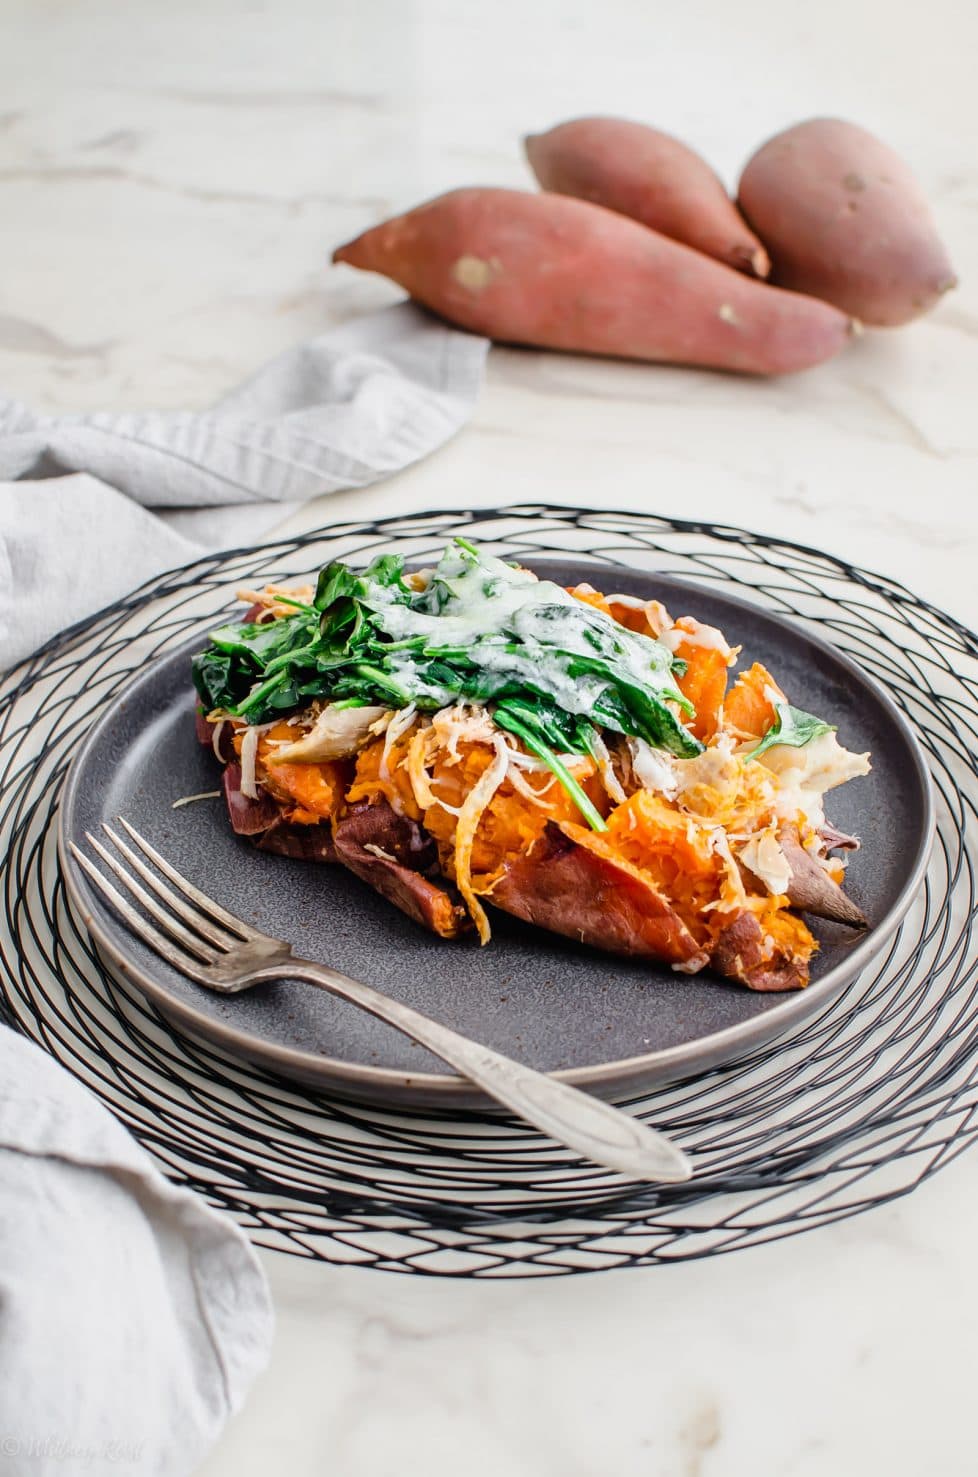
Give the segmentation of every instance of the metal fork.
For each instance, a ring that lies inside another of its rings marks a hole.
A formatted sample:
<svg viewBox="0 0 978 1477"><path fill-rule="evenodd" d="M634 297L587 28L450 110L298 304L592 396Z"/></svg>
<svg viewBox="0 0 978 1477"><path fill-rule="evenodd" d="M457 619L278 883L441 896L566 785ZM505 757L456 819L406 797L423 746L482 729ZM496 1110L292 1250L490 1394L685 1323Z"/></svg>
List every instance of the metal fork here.
<svg viewBox="0 0 978 1477"><path fill-rule="evenodd" d="M95 887L141 940L171 965L202 986L222 994L236 994L261 983L284 978L304 981L365 1009L420 1043L511 1111L578 1154L631 1178L657 1183L689 1180L693 1169L687 1156L669 1139L623 1111L477 1043L365 984L319 963L295 957L288 942L272 938L232 914L185 879L124 818L118 818L137 851L104 822L102 828L127 867L89 832L85 837L96 854L150 917L144 916L73 842L70 850Z"/></svg>

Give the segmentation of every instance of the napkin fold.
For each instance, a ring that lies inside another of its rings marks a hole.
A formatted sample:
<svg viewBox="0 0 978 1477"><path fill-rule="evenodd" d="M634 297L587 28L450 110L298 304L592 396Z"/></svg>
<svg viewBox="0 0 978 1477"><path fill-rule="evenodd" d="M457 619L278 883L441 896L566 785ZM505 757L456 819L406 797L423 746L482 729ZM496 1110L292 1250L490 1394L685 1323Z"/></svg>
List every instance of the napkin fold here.
<svg viewBox="0 0 978 1477"><path fill-rule="evenodd" d="M252 543L301 502L324 493L367 485L402 469L436 449L462 426L476 407L488 342L446 326L407 302L359 319L284 352L208 411L47 416L0 396L0 669L14 663L50 636L156 574L206 551Z"/></svg>
<svg viewBox="0 0 978 1477"><path fill-rule="evenodd" d="M0 1026L0 1472L45 1477L83 1471L92 1477L123 1472L168 1477L193 1471L268 1359L273 1327L268 1289L253 1250L235 1225L196 1196L169 1184L128 1134L95 1097L33 1043Z"/></svg>

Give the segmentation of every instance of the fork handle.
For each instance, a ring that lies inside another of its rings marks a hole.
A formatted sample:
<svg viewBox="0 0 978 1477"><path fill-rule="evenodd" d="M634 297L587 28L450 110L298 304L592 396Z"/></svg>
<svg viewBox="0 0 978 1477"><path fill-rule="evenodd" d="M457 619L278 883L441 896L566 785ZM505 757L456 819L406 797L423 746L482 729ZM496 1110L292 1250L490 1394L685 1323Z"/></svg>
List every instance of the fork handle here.
<svg viewBox="0 0 978 1477"><path fill-rule="evenodd" d="M288 966L288 977L301 980L361 1007L426 1047L510 1111L584 1157L633 1179L655 1182L679 1182L689 1179L693 1169L685 1153L666 1137L621 1110L559 1080L521 1064L442 1025L409 1006L319 963L296 958ZM280 967L268 972L269 977L282 978Z"/></svg>

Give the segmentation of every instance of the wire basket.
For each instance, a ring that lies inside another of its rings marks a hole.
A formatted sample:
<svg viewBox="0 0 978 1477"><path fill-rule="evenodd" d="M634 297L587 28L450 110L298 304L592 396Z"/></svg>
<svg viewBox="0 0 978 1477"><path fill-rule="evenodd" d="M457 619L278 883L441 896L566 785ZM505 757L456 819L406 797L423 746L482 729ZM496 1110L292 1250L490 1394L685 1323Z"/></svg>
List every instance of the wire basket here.
<svg viewBox="0 0 978 1477"><path fill-rule="evenodd" d="M295 539L198 560L155 581L57 637L0 682L0 1014L83 1080L130 1129L168 1176L232 1215L260 1245L318 1259L426 1274L486 1277L551 1275L683 1260L751 1246L836 1221L907 1192L969 1145L978 1131L978 1007L973 940L978 772L978 638L894 582L808 548L725 526L540 505L492 511L434 513L338 525ZM176 1033L144 998L108 977L66 901L55 854L56 811L64 775L81 737L132 676L226 608L239 585L304 577L328 558L365 559L392 548L424 564L456 533L469 533L495 553L515 559L563 555L694 578L810 624L885 685L919 734L937 791L938 835L925 886L898 934L841 997L803 1027L737 1062L635 1099L631 1109L677 1138L694 1157L696 1177L681 1187L626 1186L523 1125L479 1113L409 1113L340 1102L284 1081Z"/></svg>

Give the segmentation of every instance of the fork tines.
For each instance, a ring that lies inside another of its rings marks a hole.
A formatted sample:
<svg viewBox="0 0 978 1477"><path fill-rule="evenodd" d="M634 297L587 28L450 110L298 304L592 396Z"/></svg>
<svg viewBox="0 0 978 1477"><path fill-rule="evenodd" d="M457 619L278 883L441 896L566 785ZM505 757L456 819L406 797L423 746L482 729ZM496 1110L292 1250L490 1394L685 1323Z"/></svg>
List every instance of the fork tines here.
<svg viewBox="0 0 978 1477"><path fill-rule="evenodd" d="M154 927L74 843L70 843L72 854L101 895L105 898L143 942L184 973L197 974L192 965L214 966L233 949L263 936L229 912L188 881L121 816L119 822L139 851L132 847L104 821L101 827L126 866L88 831L85 837L95 853L159 927ZM169 879L170 886L159 874Z"/></svg>

